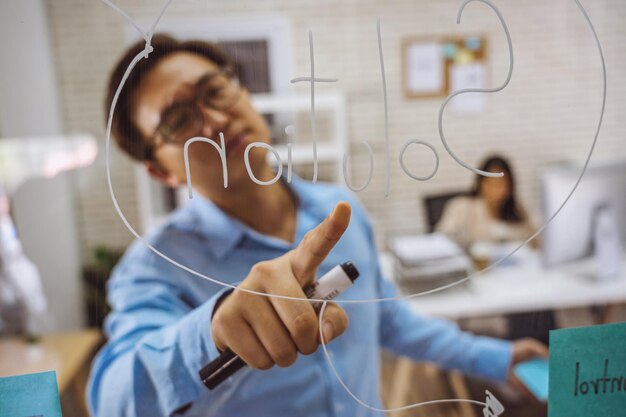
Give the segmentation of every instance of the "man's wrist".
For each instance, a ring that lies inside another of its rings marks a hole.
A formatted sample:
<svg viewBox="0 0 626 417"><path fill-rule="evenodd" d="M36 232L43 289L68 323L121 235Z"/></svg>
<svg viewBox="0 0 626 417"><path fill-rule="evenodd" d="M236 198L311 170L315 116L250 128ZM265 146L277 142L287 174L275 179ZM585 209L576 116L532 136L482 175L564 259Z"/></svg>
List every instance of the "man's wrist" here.
<svg viewBox="0 0 626 417"><path fill-rule="evenodd" d="M234 290L234 288L228 288L222 293L216 301L211 315L211 320L214 317L215 313L220 306L223 302Z"/></svg>

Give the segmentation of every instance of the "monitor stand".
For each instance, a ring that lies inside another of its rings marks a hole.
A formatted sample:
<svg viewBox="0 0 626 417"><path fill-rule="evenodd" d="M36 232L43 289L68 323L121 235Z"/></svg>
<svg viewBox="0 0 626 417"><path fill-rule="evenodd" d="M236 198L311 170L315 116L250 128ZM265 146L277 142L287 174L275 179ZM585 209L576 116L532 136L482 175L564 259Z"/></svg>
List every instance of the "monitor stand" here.
<svg viewBox="0 0 626 417"><path fill-rule="evenodd" d="M618 228L618 223L615 214L615 210L608 205L601 205L596 208L593 218L593 239L594 255L596 262L596 277L598 281L610 281L616 279L622 275L622 248Z"/></svg>

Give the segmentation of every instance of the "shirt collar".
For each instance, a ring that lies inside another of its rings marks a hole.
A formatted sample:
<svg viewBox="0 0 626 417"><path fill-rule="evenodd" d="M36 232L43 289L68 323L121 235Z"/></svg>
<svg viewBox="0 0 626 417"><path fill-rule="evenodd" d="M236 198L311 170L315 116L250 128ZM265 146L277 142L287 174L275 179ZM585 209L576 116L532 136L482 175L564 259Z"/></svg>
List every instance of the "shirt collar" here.
<svg viewBox="0 0 626 417"><path fill-rule="evenodd" d="M262 240L269 245L289 248L281 240L263 235L224 212L211 201L195 192L193 199L185 206L185 210L192 211L191 221L182 227L188 229L205 237L207 246L217 259L222 259L236 247L246 235L255 240ZM294 194L298 202L298 213L302 210L309 211L320 215L323 219L325 215L321 207L317 207L316 201L310 188L312 184L302 180L294 175L290 184L283 178L285 184Z"/></svg>
<svg viewBox="0 0 626 417"><path fill-rule="evenodd" d="M247 227L243 224L225 213L211 201L202 196L198 193L194 193L193 199L187 204L187 208L193 212L192 225L193 231L201 235L206 238L206 243L208 247L218 259L221 259L235 247L242 238Z"/></svg>

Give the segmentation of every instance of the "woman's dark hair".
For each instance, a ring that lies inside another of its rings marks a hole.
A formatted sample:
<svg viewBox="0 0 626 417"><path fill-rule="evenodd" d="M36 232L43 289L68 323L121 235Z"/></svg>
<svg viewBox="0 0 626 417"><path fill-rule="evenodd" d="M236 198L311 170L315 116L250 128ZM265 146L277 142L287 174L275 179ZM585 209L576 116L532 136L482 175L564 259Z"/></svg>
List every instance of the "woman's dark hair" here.
<svg viewBox="0 0 626 417"><path fill-rule="evenodd" d="M525 215L518 204L516 198L516 194L515 183L512 170L506 159L500 156L494 155L485 159L479 169L485 171L492 171L503 172L504 176L503 179L507 181L508 187L510 192L508 197L504 201L500 207L499 218L507 222L517 223L525 220ZM480 193L481 184L485 177L481 175L477 175L472 193L473 196L478 197Z"/></svg>
<svg viewBox="0 0 626 417"><path fill-rule="evenodd" d="M164 34L157 34L152 37L151 44L153 49L148 58L139 60L129 75L121 91L117 102L112 121L112 134L119 146L127 153L136 160L143 161L152 159L152 145L143 136L132 119L134 94L144 76L150 72L164 57L177 52L189 52L207 58L221 68L234 68L233 61L216 45L206 41L179 41L172 37ZM137 54L144 50L146 42L142 40L129 47L118 62L111 74L108 85L105 103L105 122L107 121L110 107L117 89L128 67Z"/></svg>

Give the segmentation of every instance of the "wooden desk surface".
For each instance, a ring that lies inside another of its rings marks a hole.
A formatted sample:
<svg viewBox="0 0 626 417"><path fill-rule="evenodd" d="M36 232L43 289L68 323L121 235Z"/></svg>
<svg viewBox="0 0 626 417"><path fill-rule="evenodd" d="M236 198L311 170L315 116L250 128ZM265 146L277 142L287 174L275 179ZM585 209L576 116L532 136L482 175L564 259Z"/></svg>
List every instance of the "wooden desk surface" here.
<svg viewBox="0 0 626 417"><path fill-rule="evenodd" d="M0 376L9 376L55 370L57 374L58 389L60 393L64 392L74 377L85 363L102 339L101 331L94 329L86 329L80 331L45 335L36 343L28 343L18 337L8 337L0 338Z"/></svg>

